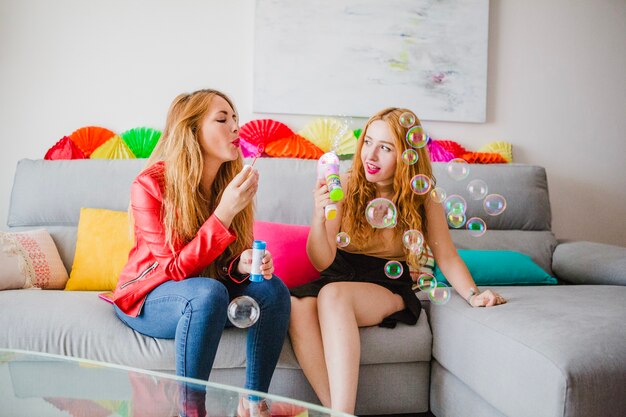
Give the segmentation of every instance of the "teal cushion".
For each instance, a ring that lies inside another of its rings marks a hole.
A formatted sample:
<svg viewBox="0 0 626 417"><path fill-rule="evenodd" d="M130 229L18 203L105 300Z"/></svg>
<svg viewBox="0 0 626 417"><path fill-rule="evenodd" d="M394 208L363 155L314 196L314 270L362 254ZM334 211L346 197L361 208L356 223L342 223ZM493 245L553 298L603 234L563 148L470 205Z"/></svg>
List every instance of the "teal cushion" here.
<svg viewBox="0 0 626 417"><path fill-rule="evenodd" d="M528 255L513 251L479 250L458 250L459 254L467 266L473 278L477 285L491 286L504 285L537 285L556 284L557 280L546 272L531 259ZM435 265L434 274L438 282L448 283L438 266L439 265Z"/></svg>

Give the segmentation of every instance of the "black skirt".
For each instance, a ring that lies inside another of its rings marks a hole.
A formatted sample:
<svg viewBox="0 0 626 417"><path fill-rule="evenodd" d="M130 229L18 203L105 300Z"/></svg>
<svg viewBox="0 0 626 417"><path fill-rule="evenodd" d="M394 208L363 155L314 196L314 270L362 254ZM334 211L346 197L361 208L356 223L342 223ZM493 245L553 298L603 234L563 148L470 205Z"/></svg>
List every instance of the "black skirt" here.
<svg viewBox="0 0 626 417"><path fill-rule="evenodd" d="M411 325L415 325L421 311L421 304L412 289L413 284L407 264L402 261L403 273L398 279L390 279L385 275L384 268L388 260L365 255L349 253L341 250L337 250L336 256L332 264L322 272L320 278L312 282L290 289L291 294L297 298L310 297L317 297L322 287L327 284L334 282L365 282L377 284L388 289L394 293L400 295L404 301L406 308L385 318L379 326L391 328L395 327L398 321Z"/></svg>

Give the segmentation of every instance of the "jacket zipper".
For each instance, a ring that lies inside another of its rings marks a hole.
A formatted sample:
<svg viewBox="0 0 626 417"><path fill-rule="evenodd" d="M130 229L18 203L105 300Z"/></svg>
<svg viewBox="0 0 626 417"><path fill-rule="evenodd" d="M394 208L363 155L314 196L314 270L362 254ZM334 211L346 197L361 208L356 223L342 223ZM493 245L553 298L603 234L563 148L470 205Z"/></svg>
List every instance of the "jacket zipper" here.
<svg viewBox="0 0 626 417"><path fill-rule="evenodd" d="M147 274L157 267L158 265L158 261L156 261L144 271L137 277L125 283L120 286L120 289L123 289L129 285L130 285L141 279Z"/></svg>

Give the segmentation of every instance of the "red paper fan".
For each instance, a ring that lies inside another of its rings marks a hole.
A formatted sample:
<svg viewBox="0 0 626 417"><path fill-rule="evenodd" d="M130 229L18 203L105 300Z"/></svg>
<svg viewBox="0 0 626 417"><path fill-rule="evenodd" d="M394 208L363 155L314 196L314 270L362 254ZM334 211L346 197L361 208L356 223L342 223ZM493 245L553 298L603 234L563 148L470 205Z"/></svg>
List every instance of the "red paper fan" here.
<svg viewBox="0 0 626 417"><path fill-rule="evenodd" d="M265 153L270 156L277 157L286 157L306 159L319 159L324 153L321 149L305 138L297 134L292 134L292 136L271 142L265 148Z"/></svg>
<svg viewBox="0 0 626 417"><path fill-rule="evenodd" d="M65 136L61 139L47 151L44 157L45 160L58 160L81 159L86 159L86 155L75 144L68 136Z"/></svg>
<svg viewBox="0 0 626 417"><path fill-rule="evenodd" d="M467 152L460 157L469 163L485 164L498 163L509 163L504 156L498 153L478 152Z"/></svg>
<svg viewBox="0 0 626 417"><path fill-rule="evenodd" d="M94 126L89 126L87 127L82 127L75 131L70 135L70 139L82 150L86 157L89 157L94 150L113 137L115 133L105 128Z"/></svg>
<svg viewBox="0 0 626 417"><path fill-rule="evenodd" d="M261 145L266 145L276 140L283 139L292 136L294 133L289 127L282 123L271 119L259 119L250 121L242 126L239 133L241 140L249 143L255 146Z"/></svg>

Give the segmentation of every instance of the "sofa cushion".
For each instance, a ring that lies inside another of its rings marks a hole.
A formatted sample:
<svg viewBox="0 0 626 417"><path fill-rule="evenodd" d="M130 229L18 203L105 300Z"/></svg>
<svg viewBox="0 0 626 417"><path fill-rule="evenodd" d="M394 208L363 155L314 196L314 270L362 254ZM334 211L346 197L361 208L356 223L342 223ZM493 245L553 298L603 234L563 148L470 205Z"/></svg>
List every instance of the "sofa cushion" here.
<svg viewBox="0 0 626 417"><path fill-rule="evenodd" d="M556 284L557 281L531 260L530 256L514 251L478 250L457 250L460 256L468 268L473 278L477 285L531 285ZM444 275L436 265L434 275L438 282L448 283Z"/></svg>
<svg viewBox="0 0 626 417"><path fill-rule="evenodd" d="M11 314L0 314L0 348L19 349L53 353L113 363L151 370L175 372L173 340L151 338L135 332L118 319L111 304L99 299L96 291L35 291L9 290L0 292L0 306ZM411 326L400 323L394 330L376 326L360 329L362 344L361 364L374 364L416 362L429 362L431 357L431 344L432 338L426 315L421 313L417 325ZM245 367L246 329L229 328L224 331L214 364L214 368L241 368ZM287 337L281 355L278 366L282 368L300 369ZM394 343L389 343L390 337L394 339Z"/></svg>
<svg viewBox="0 0 626 417"><path fill-rule="evenodd" d="M129 227L128 213L124 211L116 211L92 208L81 208L77 235L76 250L73 264L69 279L66 286L65 290L91 290L96 291L115 290L119 275L126 262L133 243Z"/></svg>
<svg viewBox="0 0 626 417"><path fill-rule="evenodd" d="M49 233L44 228L30 231L14 232L0 232L0 290L30 288L63 289L68 279L67 271L62 262L54 242Z"/></svg>
<svg viewBox="0 0 626 417"><path fill-rule="evenodd" d="M309 282L320 277L320 273L313 266L310 261L306 252L306 244L310 227L302 225L293 225L271 222L255 221L254 226L254 238L266 241L267 245L267 250L272 254L275 270L275 274L286 284L289 289Z"/></svg>
<svg viewBox="0 0 626 417"><path fill-rule="evenodd" d="M433 357L437 362L505 416L559 416L626 415L623 388L626 384L626 303L626 286L578 286L500 287L495 289L509 300L507 304L490 308L471 308L459 295L454 295L447 305L430 307L431 326L433 330Z"/></svg>

